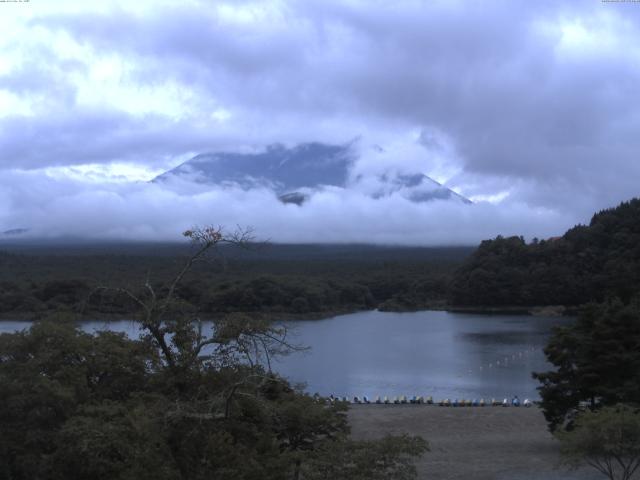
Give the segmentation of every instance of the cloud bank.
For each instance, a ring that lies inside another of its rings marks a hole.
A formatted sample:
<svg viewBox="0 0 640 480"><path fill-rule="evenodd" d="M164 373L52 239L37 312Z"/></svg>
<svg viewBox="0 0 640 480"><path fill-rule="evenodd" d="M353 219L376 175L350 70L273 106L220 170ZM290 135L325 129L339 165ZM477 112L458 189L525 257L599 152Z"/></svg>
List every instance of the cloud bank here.
<svg viewBox="0 0 640 480"><path fill-rule="evenodd" d="M5 176L0 183L0 225L30 228L29 237L50 238L68 236L94 239L159 240L179 240L181 232L194 225L252 226L259 238L279 242L373 243L407 245L470 245L498 234L546 237L559 233L571 219L557 212L541 208L535 210L524 204L496 205L485 202L469 205L458 202L439 200L423 203L411 202L398 193L374 200L364 192L339 188L328 188L314 195L302 206L280 203L273 191L266 189L214 188L185 181L177 181L170 184L134 183L90 184L73 180L53 178L45 174L20 172Z"/></svg>

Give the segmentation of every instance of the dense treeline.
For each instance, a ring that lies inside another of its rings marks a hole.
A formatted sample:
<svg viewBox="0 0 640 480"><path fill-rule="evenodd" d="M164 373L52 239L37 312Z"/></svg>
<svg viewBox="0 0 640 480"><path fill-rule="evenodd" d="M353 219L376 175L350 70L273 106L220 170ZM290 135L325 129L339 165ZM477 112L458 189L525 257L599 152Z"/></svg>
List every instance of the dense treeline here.
<svg viewBox="0 0 640 480"><path fill-rule="evenodd" d="M451 286L451 300L454 305L478 305L495 306L518 305L580 305L592 301L601 301L610 296L616 296L627 302L640 288L640 199L634 199L615 208L604 210L594 215L588 226L580 225L569 230L561 237L527 243L522 237L504 238L500 236L493 240L483 241L478 248L457 271Z"/></svg>
<svg viewBox="0 0 640 480"><path fill-rule="evenodd" d="M181 308L208 314L242 312L306 315L375 308L390 310L410 310L445 304L452 272L470 252L472 248L400 248L364 246L327 246L269 245L256 250L222 250L222 261L198 265L180 287ZM89 316L103 314L126 315L136 309L129 298L96 288L101 286L134 285L146 278L159 290L176 271L187 252L184 247L168 244L106 245L4 247L0 254L0 315L7 317L23 314L44 314L61 310L80 311Z"/></svg>
<svg viewBox="0 0 640 480"><path fill-rule="evenodd" d="M583 307L575 323L555 329L545 349L547 360L556 368L551 371L534 373L534 377L542 383L539 389L545 416L552 430L571 426L576 415L587 407L594 410L606 406L611 406L621 403L640 406L640 295L625 303L615 297L601 303L592 303Z"/></svg>

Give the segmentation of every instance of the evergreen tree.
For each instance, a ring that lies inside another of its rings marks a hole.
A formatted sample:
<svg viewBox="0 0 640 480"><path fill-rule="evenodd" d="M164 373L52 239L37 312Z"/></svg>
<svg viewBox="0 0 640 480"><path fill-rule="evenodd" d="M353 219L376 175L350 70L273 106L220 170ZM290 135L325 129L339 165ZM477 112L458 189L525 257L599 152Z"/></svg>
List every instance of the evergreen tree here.
<svg viewBox="0 0 640 480"><path fill-rule="evenodd" d="M569 424L584 405L590 409L621 403L640 403L640 300L636 299L625 305L620 299L613 299L600 304L591 304L586 306L574 325L557 328L545 349L548 361L555 366L557 370L532 375L542 383L539 389L545 416L552 430Z"/></svg>

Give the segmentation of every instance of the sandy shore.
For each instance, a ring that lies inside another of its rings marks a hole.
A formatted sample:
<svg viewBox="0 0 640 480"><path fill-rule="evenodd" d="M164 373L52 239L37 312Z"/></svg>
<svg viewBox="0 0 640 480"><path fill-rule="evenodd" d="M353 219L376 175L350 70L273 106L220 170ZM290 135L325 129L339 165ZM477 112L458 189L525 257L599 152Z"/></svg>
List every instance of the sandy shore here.
<svg viewBox="0 0 640 480"><path fill-rule="evenodd" d="M429 442L431 450L418 461L419 479L524 480L601 480L603 476L589 468L573 472L559 466L558 444L547 430L542 412L538 408L466 407L460 408L417 405L351 405L349 416L353 436L358 439L374 439L389 433L394 434L406 433L420 435Z"/></svg>

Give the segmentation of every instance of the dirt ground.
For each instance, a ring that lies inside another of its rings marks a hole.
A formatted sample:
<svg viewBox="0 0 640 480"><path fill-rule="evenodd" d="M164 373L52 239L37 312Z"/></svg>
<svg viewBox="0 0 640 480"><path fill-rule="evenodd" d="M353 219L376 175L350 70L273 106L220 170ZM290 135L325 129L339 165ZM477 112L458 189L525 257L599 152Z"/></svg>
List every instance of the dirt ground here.
<svg viewBox="0 0 640 480"><path fill-rule="evenodd" d="M353 436L357 439L374 439L385 435L406 433L420 435L430 443L430 450L417 463L420 479L526 480L600 480L605 477L590 468L572 471L559 466L558 444L547 430L542 412L536 407L527 408L477 407L445 407L421 405L351 405L349 416Z"/></svg>

